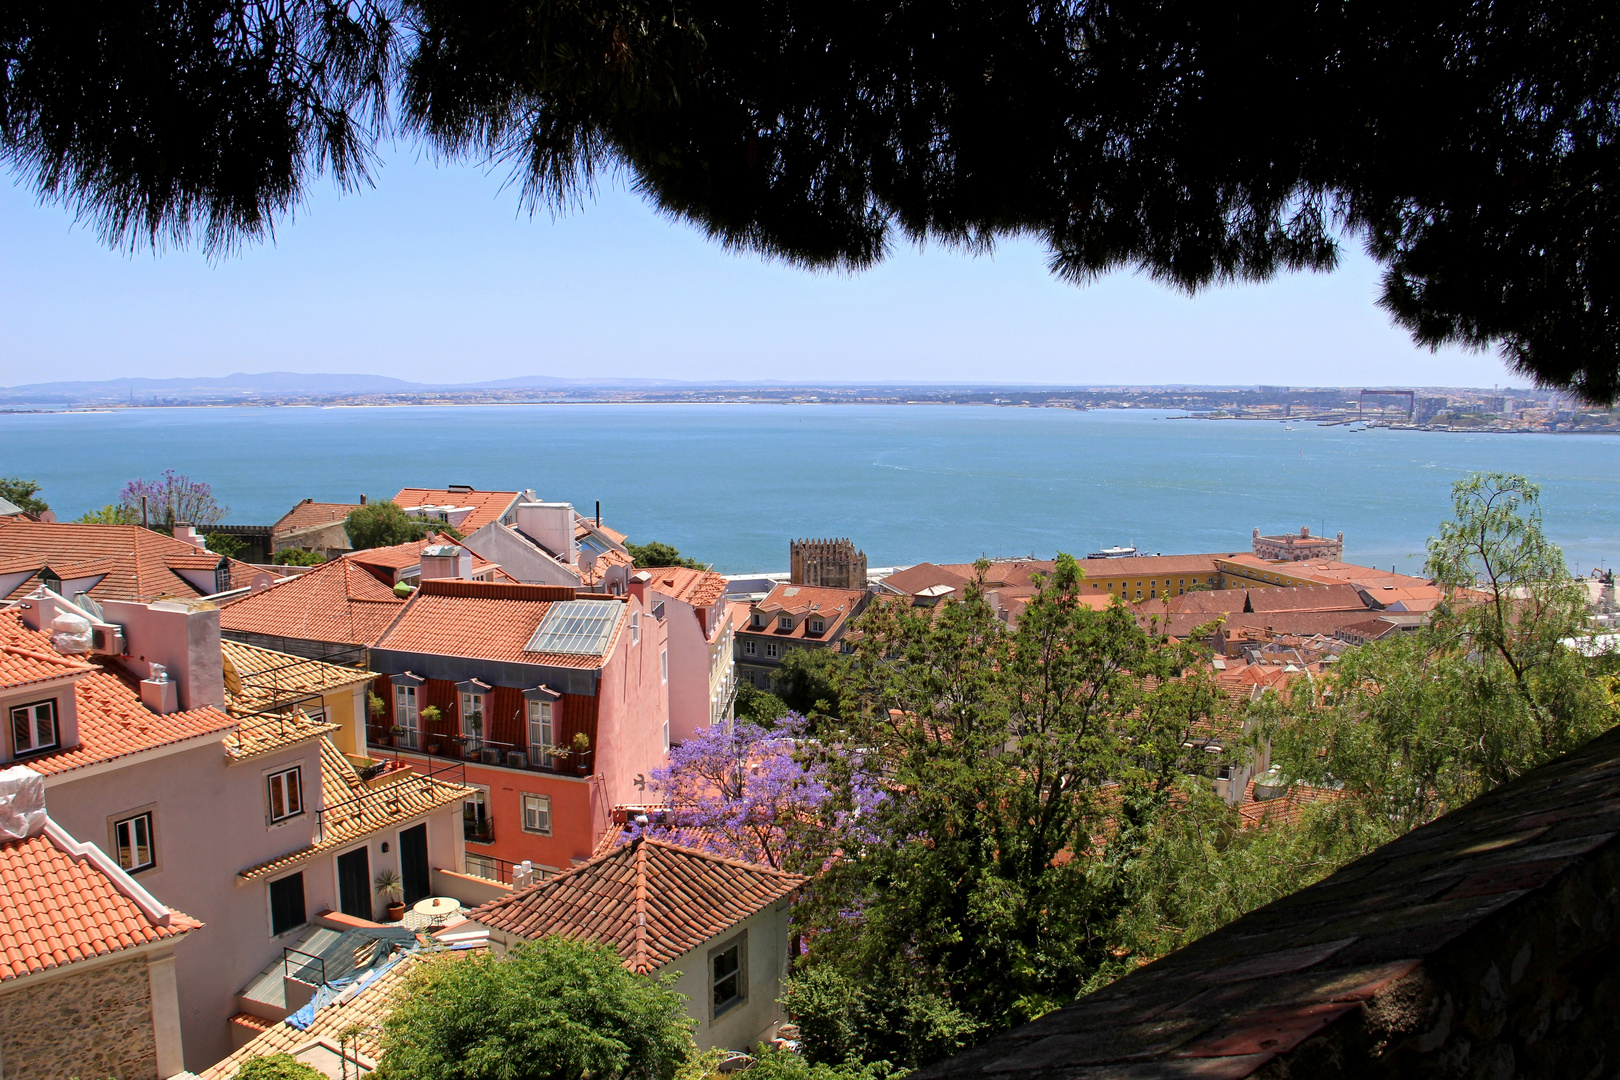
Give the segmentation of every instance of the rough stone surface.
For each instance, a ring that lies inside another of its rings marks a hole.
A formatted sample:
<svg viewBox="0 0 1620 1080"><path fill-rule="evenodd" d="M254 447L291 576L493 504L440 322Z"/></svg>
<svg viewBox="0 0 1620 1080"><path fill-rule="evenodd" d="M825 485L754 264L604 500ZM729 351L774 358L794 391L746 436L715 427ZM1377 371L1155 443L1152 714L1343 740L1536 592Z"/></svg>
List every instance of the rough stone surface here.
<svg viewBox="0 0 1620 1080"><path fill-rule="evenodd" d="M1620 733L1619 729L1360 859L1317 885L1279 900L1083 999L915 1075L914 1080L1089 1080L1188 1077L1337 1080L1341 1078L1591 1078L1620 1076Z"/></svg>
<svg viewBox="0 0 1620 1080"><path fill-rule="evenodd" d="M157 1067L146 958L134 957L6 991L0 984L0 1056L5 1076L34 1080L155 1080Z"/></svg>

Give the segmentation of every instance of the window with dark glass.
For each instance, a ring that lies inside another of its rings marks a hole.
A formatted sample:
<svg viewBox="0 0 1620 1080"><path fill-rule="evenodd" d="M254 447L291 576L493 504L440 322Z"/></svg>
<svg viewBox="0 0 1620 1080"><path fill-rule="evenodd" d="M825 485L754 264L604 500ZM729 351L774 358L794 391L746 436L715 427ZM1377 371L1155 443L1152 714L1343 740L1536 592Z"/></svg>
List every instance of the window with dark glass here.
<svg viewBox="0 0 1620 1080"><path fill-rule="evenodd" d="M125 871L134 872L149 868L155 864L152 839L153 831L153 816L149 811L115 822L114 829L117 862Z"/></svg>
<svg viewBox="0 0 1620 1080"><path fill-rule="evenodd" d="M268 886L272 936L278 936L303 925L307 922L303 873L298 872L271 882Z"/></svg>
<svg viewBox="0 0 1620 1080"><path fill-rule="evenodd" d="M269 818L272 823L287 819L303 813L303 805L300 766L270 774L267 779L268 791Z"/></svg>
<svg viewBox="0 0 1620 1080"><path fill-rule="evenodd" d="M58 742L56 704L55 699L14 706L10 711L14 753L20 755L55 747Z"/></svg>
<svg viewBox="0 0 1620 1080"><path fill-rule="evenodd" d="M711 981L713 1014L717 1016L742 1001L745 995L742 968L743 942L741 938L712 955L711 963Z"/></svg>

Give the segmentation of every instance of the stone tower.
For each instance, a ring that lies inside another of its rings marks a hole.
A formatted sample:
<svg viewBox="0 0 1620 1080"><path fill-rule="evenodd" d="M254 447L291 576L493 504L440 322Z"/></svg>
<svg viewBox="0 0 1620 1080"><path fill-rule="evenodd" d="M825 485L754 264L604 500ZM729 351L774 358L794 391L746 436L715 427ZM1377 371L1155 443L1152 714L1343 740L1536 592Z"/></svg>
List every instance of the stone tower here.
<svg viewBox="0 0 1620 1080"><path fill-rule="evenodd" d="M865 589L867 585L867 559L864 552L856 550L850 539L843 538L834 540L793 540L790 545L791 584L809 586L852 589Z"/></svg>

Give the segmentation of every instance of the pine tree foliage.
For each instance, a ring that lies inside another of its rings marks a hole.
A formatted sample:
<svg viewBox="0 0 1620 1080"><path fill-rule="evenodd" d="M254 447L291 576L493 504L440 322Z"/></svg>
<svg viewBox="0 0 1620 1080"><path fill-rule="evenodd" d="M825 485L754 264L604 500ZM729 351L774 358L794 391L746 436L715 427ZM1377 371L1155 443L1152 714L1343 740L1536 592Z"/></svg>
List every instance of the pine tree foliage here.
<svg viewBox="0 0 1620 1080"><path fill-rule="evenodd" d="M0 154L41 196L63 202L119 245L200 240L213 252L268 235L324 171L343 189L364 184L378 138L414 135L439 155L507 166L526 206L559 209L582 202L598 179L620 170L653 205L727 245L810 267L864 269L907 241L987 252L1001 237L1034 236L1048 247L1053 273L1075 283L1127 267L1184 290L1336 265L1343 242L1361 243L1385 268L1381 305L1422 345L1496 346L1523 373L1603 402L1620 390L1616 175L1620 143L1620 27L1604 0L1416 4L1127 2L899 4L889 0L468 5L437 0L297 0L270 6L223 0L80 7L24 0L0 7Z"/></svg>

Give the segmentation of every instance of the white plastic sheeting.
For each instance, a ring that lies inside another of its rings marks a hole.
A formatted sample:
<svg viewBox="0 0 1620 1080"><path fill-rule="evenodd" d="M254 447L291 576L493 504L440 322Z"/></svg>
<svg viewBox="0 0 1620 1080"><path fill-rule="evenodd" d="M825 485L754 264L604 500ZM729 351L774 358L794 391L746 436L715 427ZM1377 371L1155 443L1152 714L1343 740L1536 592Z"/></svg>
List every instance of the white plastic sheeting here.
<svg viewBox="0 0 1620 1080"><path fill-rule="evenodd" d="M33 837L43 831L47 818L43 776L24 765L0 770L0 841L18 840Z"/></svg>
<svg viewBox="0 0 1620 1080"><path fill-rule="evenodd" d="M87 619L69 610L59 610L51 624L52 643L57 652L65 654L77 654L88 653L92 646L92 625Z"/></svg>

